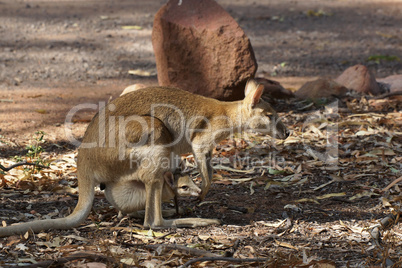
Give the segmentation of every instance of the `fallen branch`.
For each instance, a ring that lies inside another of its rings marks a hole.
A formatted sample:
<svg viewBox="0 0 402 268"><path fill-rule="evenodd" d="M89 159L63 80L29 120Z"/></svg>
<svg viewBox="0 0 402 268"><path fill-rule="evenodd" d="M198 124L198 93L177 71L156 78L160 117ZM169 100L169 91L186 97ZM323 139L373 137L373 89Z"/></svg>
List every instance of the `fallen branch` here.
<svg viewBox="0 0 402 268"><path fill-rule="evenodd" d="M117 265L115 266L123 267L127 267L127 265L120 263L117 259L110 257L89 253L78 253L65 257L63 257L57 260L50 260L44 261L29 265L24 265L24 267L32 268L43 267L55 267L73 261L83 259L87 259L94 262L106 262L112 264L112 263Z"/></svg>
<svg viewBox="0 0 402 268"><path fill-rule="evenodd" d="M381 232L390 228L398 222L400 218L400 212L396 212L388 214L385 218L384 218L380 221L380 225L373 228L370 232L370 236L372 237L373 241L376 246L381 248Z"/></svg>
<svg viewBox="0 0 402 268"><path fill-rule="evenodd" d="M4 171L6 171L6 172L16 167L21 166L27 165L29 166L33 166L41 168L47 168L47 167L36 163L32 163L24 161L25 162L20 162L12 165L8 167L4 167L4 166L0 164L0 168Z"/></svg>
<svg viewBox="0 0 402 268"><path fill-rule="evenodd" d="M384 99L390 97L402 95L402 91L395 91L393 92L385 93L378 96L374 97L374 99Z"/></svg>
<svg viewBox="0 0 402 268"><path fill-rule="evenodd" d="M402 181L402 177L400 177L396 179L386 187L383 189L382 188L382 192L386 192L387 191L391 188L396 184L401 181Z"/></svg>
<svg viewBox="0 0 402 268"><path fill-rule="evenodd" d="M224 257L220 256L222 257L204 257L198 258L188 261L179 268L183 268L187 267L192 264L197 262L212 261L218 261L235 262L239 263L248 262L265 262L269 259L265 258L243 258L245 259L229 257Z"/></svg>
<svg viewBox="0 0 402 268"><path fill-rule="evenodd" d="M220 255L207 251L188 247L183 245L171 244L155 244L153 245L146 245L145 248L156 250L161 248L162 246L162 250L177 250L185 253L191 255L209 257L220 257Z"/></svg>

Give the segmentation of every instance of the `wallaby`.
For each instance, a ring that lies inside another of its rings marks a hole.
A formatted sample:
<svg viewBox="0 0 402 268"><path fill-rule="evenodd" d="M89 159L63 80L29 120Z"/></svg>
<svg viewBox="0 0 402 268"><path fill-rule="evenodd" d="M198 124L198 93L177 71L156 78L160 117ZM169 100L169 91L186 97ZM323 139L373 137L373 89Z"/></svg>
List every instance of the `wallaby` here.
<svg viewBox="0 0 402 268"><path fill-rule="evenodd" d="M166 220L162 218L162 192L164 181L163 174L177 165L173 161L177 155L192 152L197 163L202 179L200 199L204 198L210 187L212 176L211 151L219 142L236 132L251 129L283 139L287 138L289 132L270 105L262 100L263 86L258 84L253 80L249 80L246 85L244 101L224 102L194 94L177 88L157 87L142 88L123 95L107 104L93 119L88 127L78 152L77 167L78 184L80 193L78 203L72 214L64 218L36 221L0 228L0 237L23 233L30 229L35 232L47 229L66 229L78 226L89 214L92 206L95 185L108 182L138 180L146 186L144 227L194 227L220 223L216 219L186 218Z"/></svg>
<svg viewBox="0 0 402 268"><path fill-rule="evenodd" d="M193 218L172 220L168 221L162 218L162 191L166 181L166 174L169 174L170 156L170 149L167 145L171 143L173 139L169 131L160 120L147 116L141 116L132 121L126 123L123 128L115 128L113 120L108 120L104 129L98 129L97 119L103 115L97 114L89 125L83 139L83 145L78 149L77 170L79 193L78 203L72 214L64 218L33 221L24 223L20 223L0 228L0 237L9 236L15 234L22 234L30 230L34 232L50 229L68 229L78 226L90 213L94 197L94 189L97 184L104 184L108 199L119 210L134 211L136 207L143 208L145 202L146 219L153 219L161 224L147 225L152 227L173 226L195 227L221 223L217 220ZM124 144L125 150L114 145L105 144L91 148L86 148L85 144L103 135L108 139L117 136L130 144ZM143 191L134 189L122 190L125 186L145 187L145 196ZM136 200L126 208L124 204L125 200ZM131 147L127 145L141 143L138 147ZM120 160L121 151L126 155ZM150 210L153 216L146 218ZM198 186L196 192L200 193ZM146 198L143 200L137 199Z"/></svg>
<svg viewBox="0 0 402 268"><path fill-rule="evenodd" d="M145 209L146 192L144 183L136 180L127 181L107 182L101 186L105 191L105 197L119 212L119 219L125 214L137 216L136 212ZM163 186L162 195L162 202L169 202L174 198L176 202L178 197L190 197L188 196L198 197L201 192L201 190L188 175L177 174L173 175L171 171L167 171L164 175L165 182ZM169 211L162 211L163 215L173 214ZM175 201L176 213L178 213L178 205Z"/></svg>

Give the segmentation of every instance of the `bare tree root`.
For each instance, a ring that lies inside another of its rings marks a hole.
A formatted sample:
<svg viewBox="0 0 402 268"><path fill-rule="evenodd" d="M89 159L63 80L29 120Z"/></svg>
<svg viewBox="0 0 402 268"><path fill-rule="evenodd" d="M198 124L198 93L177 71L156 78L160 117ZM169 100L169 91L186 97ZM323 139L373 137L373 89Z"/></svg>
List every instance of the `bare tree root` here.
<svg viewBox="0 0 402 268"><path fill-rule="evenodd" d="M384 192L385 192L392 188L392 187L401 181L402 181L402 177L400 177L396 179L381 191Z"/></svg>
<svg viewBox="0 0 402 268"><path fill-rule="evenodd" d="M161 248L164 252L164 250L177 250L184 253L191 255L209 257L219 257L220 255L207 251L188 247L183 245L171 244L155 244L153 245L146 245L145 248L156 250L158 249L158 252Z"/></svg>
<svg viewBox="0 0 402 268"><path fill-rule="evenodd" d="M242 259L240 258L226 257L220 256L222 257L202 257L198 258L188 261L179 268L184 268L189 266L197 262L212 261L218 261L235 262L239 263L250 262L265 262L269 259L265 258L246 258Z"/></svg>
<svg viewBox="0 0 402 268"><path fill-rule="evenodd" d="M402 91L394 91L396 92L391 92L382 94L375 97L373 98L376 99L384 99L390 97L402 95Z"/></svg>
<svg viewBox="0 0 402 268"><path fill-rule="evenodd" d="M1 169L6 172L16 167L21 166L27 165L29 166L33 166L41 168L47 168L47 167L36 163L32 163L24 161L25 162L20 162L12 165L8 167L4 167L4 166L0 164L0 169Z"/></svg>
<svg viewBox="0 0 402 268"><path fill-rule="evenodd" d="M398 222L400 218L400 213L402 212L395 212L389 214L379 222L381 223L370 231L370 234L373 240L374 244L380 248L382 247L381 244L381 231L384 231L390 228Z"/></svg>
<svg viewBox="0 0 402 268"><path fill-rule="evenodd" d="M110 257L88 253L77 253L66 257L61 258L57 260L50 260L44 261L29 265L23 266L26 267L30 268L45 267L59 267L59 265L62 265L72 261L83 259L85 259L96 262L105 262L118 265L120 267L128 267L128 266L111 257Z"/></svg>

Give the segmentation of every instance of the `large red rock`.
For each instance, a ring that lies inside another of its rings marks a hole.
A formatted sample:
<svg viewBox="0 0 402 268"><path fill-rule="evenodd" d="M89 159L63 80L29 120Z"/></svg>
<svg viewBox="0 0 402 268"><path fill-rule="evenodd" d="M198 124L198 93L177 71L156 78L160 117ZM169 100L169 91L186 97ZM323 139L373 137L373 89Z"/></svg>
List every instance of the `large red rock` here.
<svg viewBox="0 0 402 268"><path fill-rule="evenodd" d="M244 98L244 89L247 79L254 76L257 69L257 65L252 47L248 38L238 24L222 7L212 0L183 0L179 6L179 0L171 0L156 13L154 21L152 39L155 54L159 85L179 87L194 93L222 100L238 100Z"/></svg>
<svg viewBox="0 0 402 268"><path fill-rule="evenodd" d="M382 93L382 91L378 85L374 76L366 66L362 65L356 65L351 67L350 67L343 72L339 77L335 79L336 82L350 89L363 93L377 95Z"/></svg>

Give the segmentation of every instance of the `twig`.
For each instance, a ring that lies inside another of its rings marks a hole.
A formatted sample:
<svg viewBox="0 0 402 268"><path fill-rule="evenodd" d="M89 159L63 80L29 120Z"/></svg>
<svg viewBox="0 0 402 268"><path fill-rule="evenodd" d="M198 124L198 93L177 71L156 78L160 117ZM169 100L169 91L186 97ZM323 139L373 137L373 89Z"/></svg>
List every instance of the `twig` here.
<svg viewBox="0 0 402 268"><path fill-rule="evenodd" d="M386 230L390 228L394 225L399 221L400 217L399 217L401 212L396 212L388 214L385 218L384 218L380 221L380 225L378 226L377 226L370 231L370 234L376 246L381 247L381 231Z"/></svg>
<svg viewBox="0 0 402 268"><path fill-rule="evenodd" d="M191 255L209 257L219 257L219 255L208 251L192 248L186 247L188 246L173 244L155 244L153 245L146 245L145 248L151 249L155 250L161 247L164 249L169 250L177 250L185 253Z"/></svg>
<svg viewBox="0 0 402 268"><path fill-rule="evenodd" d="M382 247L381 231L387 230L397 223L399 222L401 212L399 211L400 212L396 212L389 214L384 218L380 221L380 224L373 228L369 233L372 239L371 239L374 245L381 250L381 252L377 252L378 258L385 264L384 267L394 267L393 265L393 261L388 258L387 250Z"/></svg>
<svg viewBox="0 0 402 268"><path fill-rule="evenodd" d="M396 92L391 92L382 94L378 96L374 97L374 99L382 99L394 96L397 96L402 95L402 91L394 91Z"/></svg>
<svg viewBox="0 0 402 268"><path fill-rule="evenodd" d="M396 179L386 187L382 190L382 192L386 192L387 191L391 188L396 184L401 181L402 181L402 177L400 177Z"/></svg>
<svg viewBox="0 0 402 268"><path fill-rule="evenodd" d="M4 167L4 166L0 164L0 168L4 171L6 171L6 172L16 167L21 166L27 165L31 166L35 166L41 168L47 168L47 167L36 163L32 163L24 161L25 162L20 162L12 165L8 167Z"/></svg>
<svg viewBox="0 0 402 268"><path fill-rule="evenodd" d="M172 235L176 233L172 231L173 232L170 232L161 236L155 238L159 239L163 239L170 235Z"/></svg>
<svg viewBox="0 0 402 268"><path fill-rule="evenodd" d="M263 262L267 261L267 258L248 258L240 259L242 258L223 257L200 257L202 258L198 258L188 261L179 268L183 268L187 267L192 264L197 262L212 261L217 261L236 262L240 263L245 262Z"/></svg>
<svg viewBox="0 0 402 268"><path fill-rule="evenodd" d="M62 265L71 261L82 259L86 259L97 262L104 261L102 262L115 263L116 265L117 260L111 257L110 257L88 253L77 253L66 257L61 258L57 260L48 260L25 266L24 267L32 268L41 267L55 267L59 265ZM128 266L122 263L118 263L119 267L128 267Z"/></svg>

